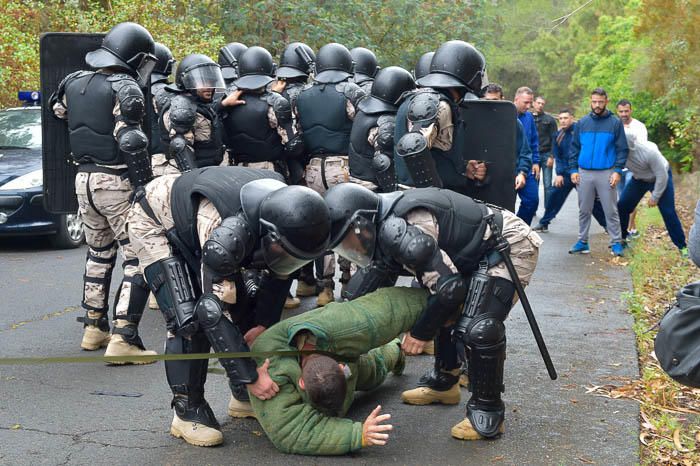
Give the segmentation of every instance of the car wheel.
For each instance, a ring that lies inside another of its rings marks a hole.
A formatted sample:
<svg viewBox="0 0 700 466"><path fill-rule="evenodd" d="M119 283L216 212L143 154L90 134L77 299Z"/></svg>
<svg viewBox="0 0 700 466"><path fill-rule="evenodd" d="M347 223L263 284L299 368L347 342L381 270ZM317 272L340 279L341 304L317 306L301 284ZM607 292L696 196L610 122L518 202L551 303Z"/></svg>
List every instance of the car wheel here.
<svg viewBox="0 0 700 466"><path fill-rule="evenodd" d="M59 249L64 249L77 248L83 243L85 239L82 222L78 214L66 214L61 216L58 226L58 232L51 239L52 246Z"/></svg>

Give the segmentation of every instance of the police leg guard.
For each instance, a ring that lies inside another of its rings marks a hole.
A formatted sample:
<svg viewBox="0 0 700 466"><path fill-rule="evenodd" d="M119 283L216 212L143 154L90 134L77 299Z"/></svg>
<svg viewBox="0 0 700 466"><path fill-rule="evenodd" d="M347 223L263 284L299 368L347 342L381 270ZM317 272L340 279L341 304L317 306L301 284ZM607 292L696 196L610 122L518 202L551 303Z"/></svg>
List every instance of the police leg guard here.
<svg viewBox="0 0 700 466"><path fill-rule="evenodd" d="M426 139L421 133L413 132L408 132L398 142L396 146L396 153L401 157L405 164L415 187L436 187L441 188L443 185Z"/></svg>
<svg viewBox="0 0 700 466"><path fill-rule="evenodd" d="M178 333L186 336L196 333L197 325L194 319L195 291L190 271L184 259L174 256L154 263L145 268L144 276L157 301L166 321L167 328L173 333Z"/></svg>
<svg viewBox="0 0 700 466"><path fill-rule="evenodd" d="M178 438L182 438L190 444L201 446L210 446L217 445L223 442L220 426L212 410L204 398L204 384L206 380L208 364L207 360L183 360L179 361L165 361L166 375L173 394L173 399L171 405L174 411L173 421L171 425L171 434ZM180 335L170 335L166 341L166 354L181 354L208 353L210 349L209 342L203 334L196 333L187 338Z"/></svg>
<svg viewBox="0 0 700 466"><path fill-rule="evenodd" d="M196 317L200 327L216 352L245 352L250 351L239 329L223 315L223 310L219 298L212 294L204 294L198 301L195 307ZM219 361L224 368L229 378L230 384L239 385L254 383L258 379L257 366L253 359L249 358L241 359L220 358Z"/></svg>

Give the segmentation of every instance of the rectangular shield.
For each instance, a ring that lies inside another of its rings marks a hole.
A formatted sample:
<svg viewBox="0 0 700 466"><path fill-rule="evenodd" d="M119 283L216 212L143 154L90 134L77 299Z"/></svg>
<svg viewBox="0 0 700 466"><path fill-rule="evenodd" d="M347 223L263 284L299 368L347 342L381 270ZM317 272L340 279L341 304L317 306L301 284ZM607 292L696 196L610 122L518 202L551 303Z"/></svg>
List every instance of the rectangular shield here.
<svg viewBox="0 0 700 466"><path fill-rule="evenodd" d="M44 207L51 213L74 213L79 209L74 186L77 167L72 160L66 121L55 118L49 103L49 99L65 76L77 70L89 69L85 62L85 54L100 47L105 34L81 33L43 33L40 38L40 69L42 108L42 143Z"/></svg>
<svg viewBox="0 0 700 466"><path fill-rule="evenodd" d="M467 194L476 199L513 211L515 208L516 192L514 188L516 161L516 127L517 112L512 102L500 101L474 100L463 102L460 106L461 116L466 128L465 149L464 160L481 160L487 163L487 178L483 182L471 183Z"/></svg>

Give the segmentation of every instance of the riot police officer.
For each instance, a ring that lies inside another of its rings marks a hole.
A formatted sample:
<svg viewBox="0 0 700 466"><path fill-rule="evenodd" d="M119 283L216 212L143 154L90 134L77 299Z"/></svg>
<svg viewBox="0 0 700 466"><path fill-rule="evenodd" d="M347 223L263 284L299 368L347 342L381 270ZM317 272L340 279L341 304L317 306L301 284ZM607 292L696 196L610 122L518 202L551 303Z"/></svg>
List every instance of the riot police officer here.
<svg viewBox="0 0 700 466"><path fill-rule="evenodd" d="M386 194L376 194L358 185L350 183L334 187L326 193L325 199L330 211L332 228L331 249L373 273L358 273L352 280L361 294L390 283L400 274L413 275L431 294L424 312L401 343L406 354L420 354L427 342L435 337L435 367L420 379L418 388L404 392L401 397L405 403L420 405L433 403L456 404L460 401L459 378L460 366L459 353L467 354L471 397L467 404L467 418L452 428L454 438L469 440L494 437L502 433L505 409L501 397L506 344L504 322L517 297L511 277L496 246L502 236L509 243L511 256L520 282L527 285L535 269L541 238L511 212L481 203L451 190L424 188ZM452 326L459 317L466 318L464 341L452 341Z"/></svg>
<svg viewBox="0 0 700 466"><path fill-rule="evenodd" d="M303 156L303 144L300 138L294 133L291 107L288 101L282 95L267 90L267 85L273 81L274 65L271 54L262 47L254 46L245 51L238 62L240 77L232 83L241 93L239 97L245 105L236 106L222 111L221 115L224 129L225 142L235 164L248 167L273 170L283 175L287 181L289 175L287 160L297 160Z"/></svg>
<svg viewBox="0 0 700 466"><path fill-rule="evenodd" d="M166 95L159 99L163 106L158 108L161 140L167 147L167 160L173 160L179 172L185 172L195 168L223 164L225 150L223 140L223 131L219 114L222 107L242 104L237 99L241 92L235 92L221 101L214 101L215 90L223 90L224 83L219 65L203 54L191 54L183 58L176 71L175 83L165 87Z"/></svg>
<svg viewBox="0 0 700 466"><path fill-rule="evenodd" d="M151 75L151 92L152 106L147 113L150 117L150 123L149 152L151 155L151 162L154 176L159 176L166 173L179 173L174 163L166 159L167 146L163 142L160 135L160 129L158 121L158 109L164 106L163 99L167 99L173 95L164 91L164 89L167 85L172 72L175 61L171 51L168 47L156 41L155 46L155 55L157 59L156 65Z"/></svg>
<svg viewBox="0 0 700 466"><path fill-rule="evenodd" d="M486 175L486 167L475 160L466 160L464 142L466 129L460 116L459 104L462 100L475 98L480 93L485 75L485 62L482 54L470 44L462 41L448 41L440 46L431 60L430 73L417 80L420 88L404 100L398 110L395 136L396 146L395 162L399 183L419 187L432 186L445 187L462 193L473 180L483 180ZM401 144L401 138L408 132L416 132L424 137L424 141L411 137L411 144Z"/></svg>
<svg viewBox="0 0 700 466"><path fill-rule="evenodd" d="M160 176L147 185L131 211L129 234L140 259L146 279L158 302L167 326L166 354L208 353L211 345L216 352L243 352L267 327L279 321L290 281L289 274L324 252L328 244L330 225L328 210L321 196L308 188L297 186L286 186L276 172L239 167L204 167L183 174ZM167 379L173 394L174 415L170 432L175 436L195 445L208 446L220 444L223 440L219 425L203 394L208 365L206 359L165 362ZM257 368L253 359L219 359L228 376L233 395L229 404L229 414L238 417L253 416L246 392L263 399L273 398L278 389L267 373L267 363ZM242 268L264 272L257 294L248 290L242 274Z"/></svg>
<svg viewBox="0 0 700 466"><path fill-rule="evenodd" d="M233 82L239 77L238 62L241 56L248 48L246 45L238 42L233 42L224 46L219 50L218 59L218 63L221 67L222 74L227 90Z"/></svg>
<svg viewBox="0 0 700 466"><path fill-rule="evenodd" d="M402 94L415 89L415 83L410 73L402 68L393 66L379 70L371 88L371 94L360 102L354 121L350 138L349 159L350 180L373 190L379 189L383 192L390 192L396 190L396 178L393 161L396 102Z"/></svg>
<svg viewBox="0 0 700 466"><path fill-rule="evenodd" d="M366 94L370 94L372 84L376 75L380 68L379 68L375 54L369 49L362 47L357 47L350 50L350 51L354 64L353 73L354 71L353 81L361 87Z"/></svg>
<svg viewBox="0 0 700 466"><path fill-rule="evenodd" d="M296 98L308 81L314 71L316 56L313 50L307 45L301 42L293 42L286 46L280 58L280 64L276 71L276 77L277 81L274 85L272 90L279 93L289 101L293 107L296 103Z"/></svg>
<svg viewBox="0 0 700 466"><path fill-rule="evenodd" d="M306 168L305 177L307 186L323 194L330 186L349 181L348 162L347 157L352 125L360 100L365 97L365 92L356 84L351 82L353 61L349 51L345 46L337 43L331 43L323 46L317 54L316 69L317 73L312 83L306 86L299 94L294 108L309 162ZM316 265L322 289L317 300L319 307L333 300L335 264L334 256L330 253L323 258L323 265L318 261ZM350 272L348 263L344 262L340 264L343 272L342 282L348 281ZM297 288L297 296L304 296Z"/></svg>
<svg viewBox="0 0 700 466"><path fill-rule="evenodd" d="M147 183L152 177L148 148L148 139L141 128L147 103L142 90L150 83L150 74L156 62L153 38L147 30L138 24L126 22L114 26L103 39L102 46L84 56L86 63L97 71L78 71L66 76L50 99L50 104L56 117L67 120L72 159L79 165L75 186L88 249L85 268L82 306L86 311L85 316L78 319L85 325L81 348L93 351L107 345L106 356L152 355L154 351L146 351L138 334L138 326L148 295L147 285L138 269L138 261L128 237L126 223L133 190ZM110 284L118 247L122 250L124 273L114 304L114 327L110 338L109 320L107 316Z"/></svg>

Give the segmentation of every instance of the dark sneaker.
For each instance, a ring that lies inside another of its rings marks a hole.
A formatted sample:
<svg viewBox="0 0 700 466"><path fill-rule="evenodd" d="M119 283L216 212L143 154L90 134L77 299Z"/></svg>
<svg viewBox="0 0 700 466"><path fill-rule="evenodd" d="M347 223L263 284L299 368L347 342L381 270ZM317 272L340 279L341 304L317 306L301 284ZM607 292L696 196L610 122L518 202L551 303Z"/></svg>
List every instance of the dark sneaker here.
<svg viewBox="0 0 700 466"><path fill-rule="evenodd" d="M533 229L533 231L545 233L546 232L548 232L548 224L544 224L538 223Z"/></svg>

